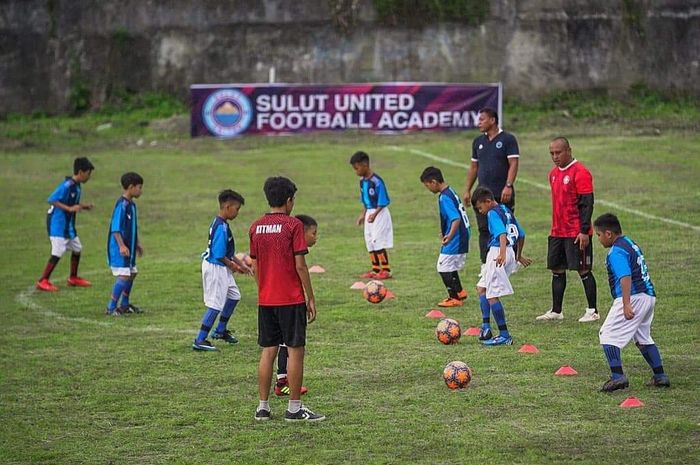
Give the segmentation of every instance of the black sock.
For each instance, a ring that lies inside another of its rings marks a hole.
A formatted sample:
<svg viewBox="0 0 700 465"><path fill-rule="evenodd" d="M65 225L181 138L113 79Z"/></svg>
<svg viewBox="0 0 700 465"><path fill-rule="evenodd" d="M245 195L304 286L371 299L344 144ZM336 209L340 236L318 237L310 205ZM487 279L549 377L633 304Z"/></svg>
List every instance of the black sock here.
<svg viewBox="0 0 700 465"><path fill-rule="evenodd" d="M589 271L583 275L581 275L581 279L584 289L588 304L588 308L596 309L597 314L597 287L595 278L592 272Z"/></svg>
<svg viewBox="0 0 700 465"><path fill-rule="evenodd" d="M277 370L278 375L287 374L287 368L288 352L287 347L281 346L283 347L279 347L278 354L278 372Z"/></svg>
<svg viewBox="0 0 700 465"><path fill-rule="evenodd" d="M562 313L562 307L564 294L566 287L566 272L561 273L552 273L552 311L555 313Z"/></svg>
<svg viewBox="0 0 700 465"><path fill-rule="evenodd" d="M453 287L454 283L453 272L439 272L444 284L447 289L449 297L452 298L457 298L458 291Z"/></svg>
<svg viewBox="0 0 700 465"><path fill-rule="evenodd" d="M70 273L70 277L77 277L78 268L80 260L81 255L80 254L72 253L71 258Z"/></svg>
<svg viewBox="0 0 700 465"><path fill-rule="evenodd" d="M40 279L40 280L49 279L53 271L60 259L60 257L51 255L47 263Z"/></svg>
<svg viewBox="0 0 700 465"><path fill-rule="evenodd" d="M452 274L452 287L455 291L457 295L458 294L463 290L459 276L458 271L454 271L450 274Z"/></svg>
<svg viewBox="0 0 700 465"><path fill-rule="evenodd" d="M369 254L371 260L372 266L372 271L376 273L377 273L381 270L380 265L380 260L379 256L378 251L370 251Z"/></svg>

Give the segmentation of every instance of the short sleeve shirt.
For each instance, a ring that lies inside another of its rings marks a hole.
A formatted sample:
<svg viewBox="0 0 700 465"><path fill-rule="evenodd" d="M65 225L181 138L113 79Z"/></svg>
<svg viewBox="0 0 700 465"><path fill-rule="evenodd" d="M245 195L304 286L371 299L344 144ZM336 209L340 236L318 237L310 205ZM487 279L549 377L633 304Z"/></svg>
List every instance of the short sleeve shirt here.
<svg viewBox="0 0 700 465"><path fill-rule="evenodd" d="M576 160L574 160L564 168L555 166L549 173L549 178L552 200L552 225L550 235L554 237L576 237L580 232L580 224L578 201L580 195L593 193L593 184L592 175L585 166ZM592 226L587 234L592 235L593 231Z"/></svg>
<svg viewBox="0 0 700 465"><path fill-rule="evenodd" d="M450 255L464 254L468 252L468 248L470 236L470 224L462 203L460 198L451 187L447 186L444 190L439 193L438 199L438 203L440 215L441 231L444 237L448 234L455 219L460 222L457 231L450 241L441 247L441 254Z"/></svg>
<svg viewBox="0 0 700 465"><path fill-rule="evenodd" d="M234 239L227 221L217 215L212 222L209 229L209 236L207 248L202 255L203 259L215 265L226 266L220 259L225 258L231 259L235 254L235 246Z"/></svg>
<svg viewBox="0 0 700 465"><path fill-rule="evenodd" d="M136 204L124 197L120 197L115 204L113 211L109 229L107 250L108 256L108 262L111 267L134 267L136 259L136 246L138 243L138 234L137 213ZM128 257L121 256L118 244L112 233L119 233L125 245L129 248L130 254Z"/></svg>
<svg viewBox="0 0 700 465"><path fill-rule="evenodd" d="M388 194L385 183L381 177L374 173L369 179L362 178L360 181L360 199L366 209L375 209L379 207L386 207L390 204L390 200Z"/></svg>
<svg viewBox="0 0 700 465"><path fill-rule="evenodd" d="M280 213L269 213L254 222L250 228L250 257L256 260L258 280L258 298L260 306L284 306L300 304L305 302L305 298L302 283L296 269L295 256L308 253L304 232L303 223L296 218Z"/></svg>
<svg viewBox="0 0 700 465"><path fill-rule="evenodd" d="M610 287L613 300L622 296L620 281L623 277L629 276L631 279L631 295L645 293L651 296L655 296L655 290L649 275L647 265L643 254L639 246L626 236L620 236L615 241L610 249L606 258L606 263Z"/></svg>
<svg viewBox="0 0 700 465"><path fill-rule="evenodd" d="M507 179L509 167L508 158L519 158L519 148L517 140L513 135L504 131L500 131L491 141L485 133L473 140L471 161L478 163L477 178L480 185L488 188L498 197L505 186Z"/></svg>
<svg viewBox="0 0 700 465"><path fill-rule="evenodd" d="M73 212L67 212L52 205L48 210L47 219L47 223L48 235L54 237L62 237L68 239L73 239L77 234L75 227L75 222L76 214ZM68 206L73 206L79 204L81 195L81 186L71 177L66 177L64 181L54 190L47 200L49 203L60 202Z"/></svg>

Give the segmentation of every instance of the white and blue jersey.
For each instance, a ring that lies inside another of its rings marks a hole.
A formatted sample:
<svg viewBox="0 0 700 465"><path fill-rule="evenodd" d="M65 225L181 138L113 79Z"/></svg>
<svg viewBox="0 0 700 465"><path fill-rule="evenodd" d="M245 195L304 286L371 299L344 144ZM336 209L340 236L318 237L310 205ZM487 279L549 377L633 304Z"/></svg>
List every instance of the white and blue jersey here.
<svg viewBox="0 0 700 465"><path fill-rule="evenodd" d="M136 255L136 246L138 242L137 210L135 203L124 197L120 197L116 203L113 212L109 231L107 249L109 266L113 268L131 268L135 267ZM128 257L121 256L118 243L113 236L114 233L120 233L124 244L129 248L130 254Z"/></svg>
<svg viewBox="0 0 700 465"><path fill-rule="evenodd" d="M72 239L76 237L75 220L76 213L72 212L67 212L61 209L51 205L47 213L47 232L50 237L62 237L68 239ZM47 199L49 203L60 202L68 206L73 206L79 204L81 193L80 183L76 182L72 177L67 177Z"/></svg>
<svg viewBox="0 0 700 465"><path fill-rule="evenodd" d="M647 265L643 254L639 246L626 236L620 236L614 242L608 253L606 260L610 289L613 299L622 298L622 292L620 282L621 278L629 276L631 279L631 295L644 293L654 297L656 296L654 287L649 275Z"/></svg>
<svg viewBox="0 0 700 465"><path fill-rule="evenodd" d="M438 194L438 202L442 235L447 236L451 229L452 225L455 220L459 220L459 226L455 234L450 241L442 246L440 253L447 255L456 255L468 253L469 241L471 232L470 225L465 209L460 198L451 187L448 186Z"/></svg>
<svg viewBox="0 0 700 465"><path fill-rule="evenodd" d="M498 204L498 206L490 209L487 213L488 226L490 235L489 247L500 247L499 235L506 234L507 246L515 249L519 238L525 238L525 232L521 227L516 219L508 207L502 204Z"/></svg>
<svg viewBox="0 0 700 465"><path fill-rule="evenodd" d="M369 179L362 178L360 181L360 199L366 209L375 209L379 207L386 207L391 203L383 179L374 173Z"/></svg>
<svg viewBox="0 0 700 465"><path fill-rule="evenodd" d="M221 217L217 216L210 225L209 232L209 237L206 249L202 255L202 259L212 264L220 266L226 266L220 259L224 257L230 259L235 255L235 245L232 233L227 222Z"/></svg>

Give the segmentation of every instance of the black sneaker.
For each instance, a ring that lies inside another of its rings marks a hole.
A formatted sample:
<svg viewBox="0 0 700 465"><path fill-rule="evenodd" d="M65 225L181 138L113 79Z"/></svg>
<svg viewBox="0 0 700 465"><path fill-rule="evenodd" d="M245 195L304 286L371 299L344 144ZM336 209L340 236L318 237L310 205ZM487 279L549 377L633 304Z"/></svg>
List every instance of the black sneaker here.
<svg viewBox="0 0 700 465"><path fill-rule="evenodd" d="M230 344L236 344L239 342L237 338L232 334L230 330L227 329L222 333L215 331L211 334L212 339L218 340L222 340Z"/></svg>
<svg viewBox="0 0 700 465"><path fill-rule="evenodd" d="M120 316L124 314L123 310L120 308L118 307L113 310L111 310L108 308L105 309L105 315L110 316Z"/></svg>
<svg viewBox="0 0 700 465"><path fill-rule="evenodd" d="M611 378L601 387L601 392L612 392L617 390L624 389L629 387L629 383L627 377L623 375L623 376L617 379Z"/></svg>
<svg viewBox="0 0 700 465"><path fill-rule="evenodd" d="M481 328L479 336L479 340L483 341L485 340L489 340L493 338L493 334L491 329L490 327L488 328Z"/></svg>
<svg viewBox="0 0 700 465"><path fill-rule="evenodd" d="M326 419L325 415L316 414L309 409L302 405L299 411L292 413L288 410L285 413L285 421L292 422L297 422L308 421L313 422L318 421L322 421Z"/></svg>
<svg viewBox="0 0 700 465"><path fill-rule="evenodd" d="M195 340L192 345L192 349L198 351L219 351L216 347L211 344L211 342L205 339L204 341L198 342Z"/></svg>
<svg viewBox="0 0 700 465"><path fill-rule="evenodd" d="M136 306L132 304L130 304L124 307L120 307L120 309L122 313L131 314L135 314L133 313L139 314L143 313L143 310Z"/></svg>
<svg viewBox="0 0 700 465"><path fill-rule="evenodd" d="M254 417L256 421L266 421L271 419L271 411L269 410L261 409L257 409L255 413Z"/></svg>
<svg viewBox="0 0 700 465"><path fill-rule="evenodd" d="M670 381L667 375L663 374L660 375L652 377L650 381L647 384L647 386L656 387L670 387Z"/></svg>

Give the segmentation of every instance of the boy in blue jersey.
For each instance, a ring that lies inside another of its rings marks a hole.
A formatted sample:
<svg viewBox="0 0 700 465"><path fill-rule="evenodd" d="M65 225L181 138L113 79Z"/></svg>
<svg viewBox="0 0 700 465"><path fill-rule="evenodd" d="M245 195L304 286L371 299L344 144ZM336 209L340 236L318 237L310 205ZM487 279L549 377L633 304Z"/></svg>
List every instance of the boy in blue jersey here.
<svg viewBox="0 0 700 465"><path fill-rule="evenodd" d="M437 270L447 289L448 297L437 304L441 307L451 307L462 306L462 301L467 298L467 293L462 287L458 272L464 268L468 251L471 232L470 224L460 197L454 191L445 181L442 172L438 168L430 166L426 168L420 176L420 180L429 191L438 195L438 205L440 216L441 232L440 236L441 248L437 263Z"/></svg>
<svg viewBox="0 0 700 465"><path fill-rule="evenodd" d="M653 371L653 376L649 385L659 387L670 387L670 381L664 371L660 353L650 334L656 297L654 288L643 253L636 243L622 233L620 222L615 215L607 213L598 217L594 222L594 229L600 243L606 248L610 248L606 258L606 264L613 303L599 333L599 339L609 364L612 377L602 386L601 391L610 392L629 387L629 382L622 369L621 351L631 340L635 340L636 345Z"/></svg>
<svg viewBox="0 0 700 465"><path fill-rule="evenodd" d="M133 200L141 196L144 179L139 174L132 172L127 172L121 178L121 184L123 188L122 196L117 200L112 215L108 237L107 246L108 263L116 280L106 310L106 314L114 316L129 313L142 313L141 309L130 303L129 299L137 272L136 263L136 256L142 256L143 252L138 236L138 226L136 205Z"/></svg>
<svg viewBox="0 0 700 465"><path fill-rule="evenodd" d="M512 345L513 339L507 328L505 311L499 297L513 294L513 289L509 280L509 275L516 271L519 262L524 267L531 265L531 259L522 255L525 239L525 232L520 225L508 207L495 201L494 195L488 188L478 187L474 192L471 198L474 208L487 218L490 236L484 271L477 285L482 315L482 325L479 338L484 345L492 346L501 345ZM499 335L494 338L490 325L490 315L492 311L499 330Z"/></svg>
<svg viewBox="0 0 700 465"><path fill-rule="evenodd" d="M51 255L39 280L36 285L37 289L49 292L54 292L60 289L49 281L51 274L66 250L72 250L70 276L67 281L68 286L89 287L91 283L77 275L82 246L75 227L75 219L78 212L92 210L93 204L80 204L81 190L81 184L88 181L94 168L93 164L85 156L74 159L73 176L67 177L48 198L48 203L51 205L47 214L47 228L51 246Z"/></svg>
<svg viewBox="0 0 700 465"><path fill-rule="evenodd" d="M232 273L240 269L244 273L252 275L252 269L242 261L235 257L235 243L228 222L236 218L245 202L243 196L232 190L224 190L218 195L219 207L219 212L210 225L207 248L202 255L202 277L204 301L206 308L199 331L192 345L193 350L204 351L213 351L217 350L207 338L218 315L219 321L218 325L212 334L212 338L222 340L230 344L238 343L237 338L227 329L227 325L241 297L239 289Z"/></svg>
<svg viewBox="0 0 700 465"><path fill-rule="evenodd" d="M356 220L357 225L364 225L364 234L366 245L373 268L368 272L361 275L360 278L381 279L388 279L392 277L388 256L387 249L393 248L393 229L391 216L388 208L390 201L386 187L382 178L372 171L368 154L359 150L350 158L350 162L356 174L361 177L360 184L360 199L363 205L363 210Z"/></svg>

